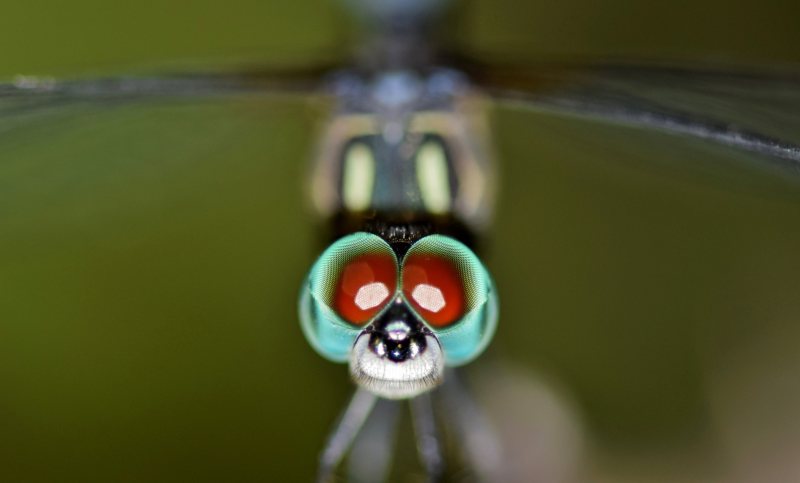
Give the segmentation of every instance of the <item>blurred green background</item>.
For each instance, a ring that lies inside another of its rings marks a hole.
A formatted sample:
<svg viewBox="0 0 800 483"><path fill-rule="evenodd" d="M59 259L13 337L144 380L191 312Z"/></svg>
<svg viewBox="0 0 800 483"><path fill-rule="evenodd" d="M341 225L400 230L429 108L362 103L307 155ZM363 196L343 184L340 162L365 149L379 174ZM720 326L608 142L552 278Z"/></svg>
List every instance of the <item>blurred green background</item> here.
<svg viewBox="0 0 800 483"><path fill-rule="evenodd" d="M320 248L314 218L306 204L304 177L325 106L300 98L271 99L226 98L199 102L174 101L43 113L0 123L0 481L309 481L321 443L350 391L346 369L321 360L305 343L296 321L295 302L300 281ZM576 431L576 445L548 451L576 453L558 464L574 466L545 481L667 482L793 481L799 448L800 290L800 198L796 186L767 178L755 186L739 178L681 169L700 159L712 166L733 156L728 150L661 135L498 108L492 112L503 184L486 260L496 279L502 300L501 326L484 370L508 370L549 393L565 424L547 431ZM349 50L355 27L334 2L168 1L121 4L81 0L6 4L0 22L0 77L24 74L71 76L263 62L300 65L338 58ZM482 0L464 3L450 26L456 44L485 58L544 60L609 57L785 65L800 62L798 8L790 2L535 2ZM480 396L502 410L505 401L487 388ZM534 420L542 406L533 402L527 408Z"/></svg>

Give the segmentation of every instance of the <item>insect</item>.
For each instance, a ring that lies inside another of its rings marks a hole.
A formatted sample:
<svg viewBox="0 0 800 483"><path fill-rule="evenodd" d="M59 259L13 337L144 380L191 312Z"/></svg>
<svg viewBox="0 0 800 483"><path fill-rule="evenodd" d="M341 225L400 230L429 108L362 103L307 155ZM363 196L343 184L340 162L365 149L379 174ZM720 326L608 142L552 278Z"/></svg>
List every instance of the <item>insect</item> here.
<svg viewBox="0 0 800 483"><path fill-rule="evenodd" d="M457 384L457 375L446 370L477 358L490 341L498 321L498 297L490 275L475 251L491 218L494 175L481 103L490 101L508 103L536 111L616 123L698 139L726 148L756 169L791 175L800 170L800 149L781 119L752 128L734 112L709 113L699 100L736 101L752 89L797 89L796 79L790 75L756 76L724 72L619 66L567 66L536 69L484 65L457 58L439 60L426 37L434 16L421 1L413 7L388 7L371 17L381 26L364 58L351 67L293 72L266 72L62 82L23 77L2 87L3 114L25 116L67 105L86 103L118 104L161 97L195 98L240 93L273 95L322 87L338 106L325 129L312 180L315 207L332 223L332 241L311 270L301 292L299 307L303 330L312 346L326 358L347 363L359 388L323 454L320 480L328 480L380 398L412 398L421 458L432 479L444 471L429 394L437 385L456 392L465 405L470 404ZM798 112L787 105L787 116Z"/></svg>

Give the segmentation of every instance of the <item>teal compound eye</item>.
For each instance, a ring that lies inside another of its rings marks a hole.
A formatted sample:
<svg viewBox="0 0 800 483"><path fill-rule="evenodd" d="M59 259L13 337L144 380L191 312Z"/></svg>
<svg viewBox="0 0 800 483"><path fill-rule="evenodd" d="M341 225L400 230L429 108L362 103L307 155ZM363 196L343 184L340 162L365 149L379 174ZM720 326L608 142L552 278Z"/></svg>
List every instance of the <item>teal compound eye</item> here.
<svg viewBox="0 0 800 483"><path fill-rule="evenodd" d="M440 235L432 235L421 239L410 248L403 260L401 270L401 284L403 296L409 304L434 333L443 349L447 365L454 366L465 364L480 355L489 343L496 329L498 312L496 293L492 279L483 264L468 247L454 239Z"/></svg>
<svg viewBox="0 0 800 483"><path fill-rule="evenodd" d="M339 239L323 252L313 266L301 290L299 304L300 321L304 334L314 349L324 357L337 362L346 361L356 339L363 329L389 302L397 291L398 264L395 254L389 245L377 235L359 232Z"/></svg>

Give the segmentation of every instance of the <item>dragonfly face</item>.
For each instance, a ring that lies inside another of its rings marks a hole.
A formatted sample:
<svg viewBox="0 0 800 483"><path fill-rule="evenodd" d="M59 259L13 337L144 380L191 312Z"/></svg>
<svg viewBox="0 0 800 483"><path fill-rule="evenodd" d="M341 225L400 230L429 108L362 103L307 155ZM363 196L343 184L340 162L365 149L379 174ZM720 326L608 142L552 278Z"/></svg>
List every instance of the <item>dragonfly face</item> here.
<svg viewBox="0 0 800 483"><path fill-rule="evenodd" d="M465 83L455 72L443 71L424 77L406 72L387 73L369 81L349 76L338 79L335 89L341 97L340 111L329 123L314 177L314 197L323 214L333 215L338 233L353 232L335 241L317 260L300 294L301 325L312 346L327 359L349 363L351 376L359 385L380 396L393 399L413 397L441 383L445 366L462 365L478 356L491 339L496 323L498 303L489 273L465 242L473 237L469 234L484 221L489 203L491 177L487 159L475 145L480 139L470 116L463 115L467 101Z"/></svg>

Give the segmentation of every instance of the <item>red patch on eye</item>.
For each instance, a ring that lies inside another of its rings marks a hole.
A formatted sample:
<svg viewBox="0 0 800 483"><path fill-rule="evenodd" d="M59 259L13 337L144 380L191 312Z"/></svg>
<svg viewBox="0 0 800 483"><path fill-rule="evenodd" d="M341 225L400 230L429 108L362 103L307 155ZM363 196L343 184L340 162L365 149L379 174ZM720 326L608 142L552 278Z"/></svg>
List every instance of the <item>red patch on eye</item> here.
<svg viewBox="0 0 800 483"><path fill-rule="evenodd" d="M465 304L464 287L458 270L452 262L442 257L431 255L411 255L404 262L402 275L403 293L413 306L425 319L428 323L435 327L446 327L459 319L463 316Z"/></svg>
<svg viewBox="0 0 800 483"><path fill-rule="evenodd" d="M362 325L371 319L385 304L394 293L396 289L396 262L392 256L384 254L364 254L350 261L343 267L336 285L334 300L334 308L339 315L347 321L356 325Z"/></svg>

